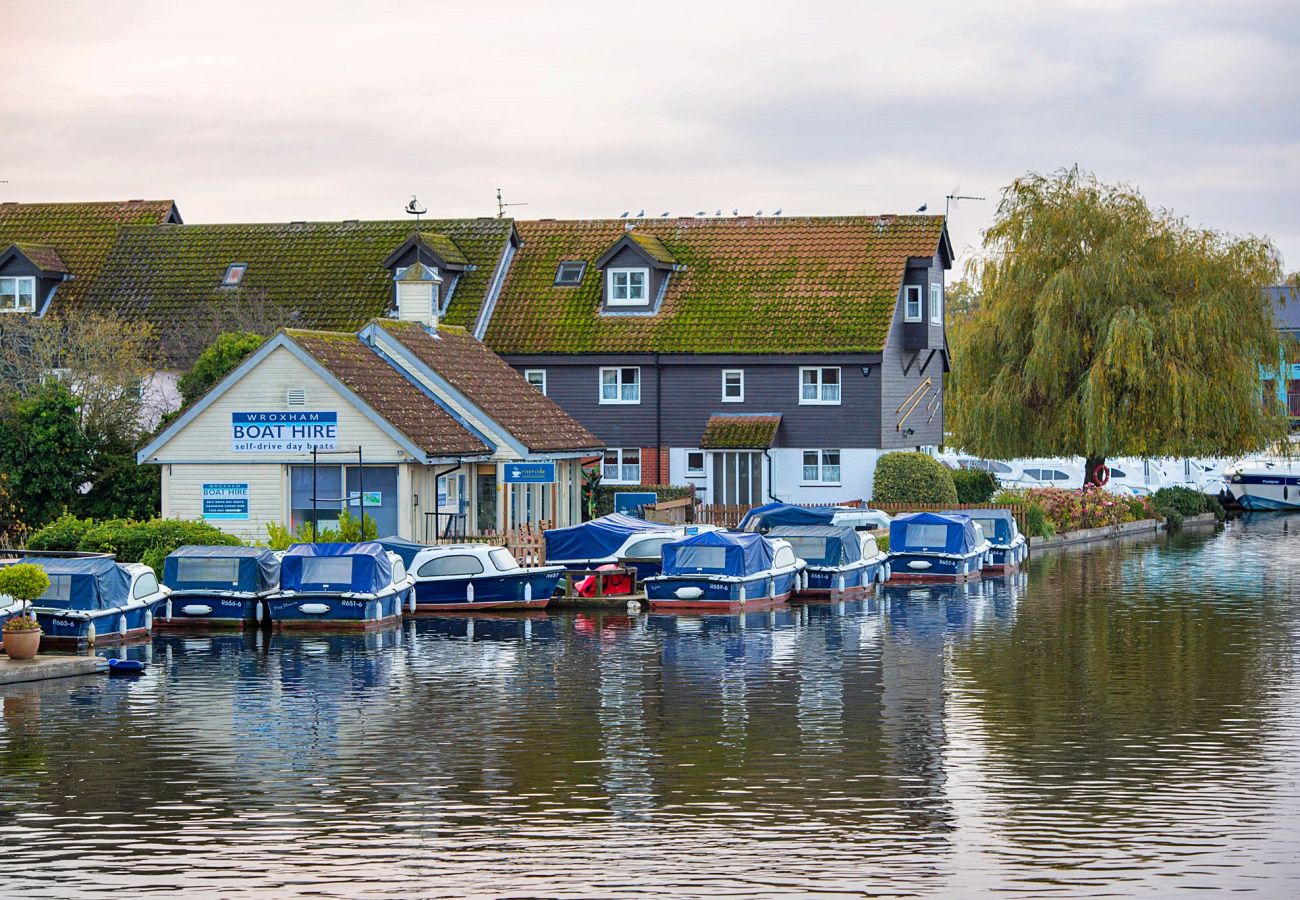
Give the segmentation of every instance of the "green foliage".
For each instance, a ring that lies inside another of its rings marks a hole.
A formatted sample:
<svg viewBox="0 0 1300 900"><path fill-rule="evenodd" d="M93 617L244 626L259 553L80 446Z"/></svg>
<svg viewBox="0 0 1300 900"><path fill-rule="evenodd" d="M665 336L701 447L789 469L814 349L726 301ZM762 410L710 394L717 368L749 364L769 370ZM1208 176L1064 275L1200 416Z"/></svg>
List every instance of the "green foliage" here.
<svg viewBox="0 0 1300 900"><path fill-rule="evenodd" d="M1155 510L1167 519L1171 527L1179 528L1185 518L1213 512L1220 521L1227 515L1217 499L1185 487L1170 487L1160 489L1153 494L1151 500Z"/></svg>
<svg viewBox="0 0 1300 900"><path fill-rule="evenodd" d="M134 448L128 446L109 446L96 449L92 461L93 472L89 477L93 487L77 499L76 508L80 515L92 518L123 518L146 519L156 515L161 505L161 473L159 465L137 465Z"/></svg>
<svg viewBox="0 0 1300 900"><path fill-rule="evenodd" d="M212 387L266 341L262 335L245 332L221 333L197 358L190 370L180 377L177 384L184 405L188 405Z"/></svg>
<svg viewBox="0 0 1300 900"><path fill-rule="evenodd" d="M1030 537L1038 537L1049 538L1055 535L1056 529L1047 518L1043 505L1033 502L1025 504L1025 515L1026 529Z"/></svg>
<svg viewBox="0 0 1300 900"><path fill-rule="evenodd" d="M12 398L0 415L0 470L8 474L13 497L29 524L42 524L78 498L77 489L85 480L90 461L90 447L81 428L78 410L80 403L60 381L51 379L22 399Z"/></svg>
<svg viewBox="0 0 1300 900"><path fill-rule="evenodd" d="M41 566L29 563L17 563L0 568L0 595L6 595L14 600L22 602L25 611L28 604L45 593L50 584L48 576Z"/></svg>
<svg viewBox="0 0 1300 900"><path fill-rule="evenodd" d="M27 531L23 511L14 497L9 475L0 470L0 546L15 546L21 544Z"/></svg>
<svg viewBox="0 0 1300 900"><path fill-rule="evenodd" d="M594 518L614 512L614 495L618 493L654 493L658 502L688 498L694 495L693 489L689 486L661 485L598 485L594 491Z"/></svg>
<svg viewBox="0 0 1300 900"><path fill-rule="evenodd" d="M104 520L80 519L64 511L63 515L35 533L27 545L32 549L113 553L120 562L142 562L160 572L162 562L169 553L184 544L239 546L243 541L205 522L173 519L154 519L139 521L118 518Z"/></svg>
<svg viewBox="0 0 1300 900"><path fill-rule="evenodd" d="M878 549L881 553L888 553L890 544L890 537L887 528L871 533Z"/></svg>
<svg viewBox="0 0 1300 900"><path fill-rule="evenodd" d="M32 534L27 543L28 549L44 551L75 551L90 530L95 527L95 520L88 518L84 519L68 512L65 507L61 515Z"/></svg>
<svg viewBox="0 0 1300 900"><path fill-rule="evenodd" d="M951 472L957 493L958 501L963 504L973 504L986 503L991 500L999 486L997 479L992 473L976 469L958 469Z"/></svg>
<svg viewBox="0 0 1300 900"><path fill-rule="evenodd" d="M583 469L582 478L582 503L586 518L589 520L597 517L597 493L601 483L602 475L599 467L592 467Z"/></svg>
<svg viewBox="0 0 1300 900"><path fill-rule="evenodd" d="M295 543L354 543L378 538L377 524L371 516L365 514L363 527L361 516L352 516L348 511L344 510L339 513L337 528L318 528L314 536L310 522L303 522L293 531L283 525L276 523L267 523L268 539L267 544L271 549L283 550Z"/></svg>
<svg viewBox="0 0 1300 900"><path fill-rule="evenodd" d="M1262 448L1286 435L1281 411L1260 404L1262 370L1279 368L1280 348L1271 305L1260 289L1280 277L1275 247L1260 238L1237 239L1195 228L1165 212L1153 212L1137 192L1126 186L1108 186L1076 168L1047 177L1030 173L1005 189L977 268L981 302L955 335L948 414L955 445L986 458L1083 455L1092 462L1115 456L1235 456Z"/></svg>
<svg viewBox="0 0 1300 900"><path fill-rule="evenodd" d="M956 504L959 499L952 472L935 458L924 453L908 451L887 453L880 457L876 466L874 480L873 501L883 503Z"/></svg>

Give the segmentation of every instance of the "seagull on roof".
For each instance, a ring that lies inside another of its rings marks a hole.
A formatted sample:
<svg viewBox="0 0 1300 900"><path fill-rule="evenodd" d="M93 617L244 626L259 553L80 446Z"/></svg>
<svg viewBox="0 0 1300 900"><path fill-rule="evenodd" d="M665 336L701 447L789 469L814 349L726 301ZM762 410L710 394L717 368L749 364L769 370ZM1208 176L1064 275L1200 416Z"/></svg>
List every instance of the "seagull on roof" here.
<svg viewBox="0 0 1300 900"><path fill-rule="evenodd" d="M783 211L783 209L782 208L778 208L773 214L775 216L781 216Z"/></svg>
<svg viewBox="0 0 1300 900"><path fill-rule="evenodd" d="M701 211L697 211L696 216L705 216L707 215L707 211L703 210L699 210Z"/></svg>
<svg viewBox="0 0 1300 900"><path fill-rule="evenodd" d="M721 216L722 212L721 208L718 208L715 212L715 216Z"/></svg>
<svg viewBox="0 0 1300 900"><path fill-rule="evenodd" d="M645 216L645 211L646 210L642 209L637 213L636 218L641 218Z"/></svg>
<svg viewBox="0 0 1300 900"><path fill-rule="evenodd" d="M630 210L628 211L624 211L620 216L620 218L627 218L630 214Z"/></svg>
<svg viewBox="0 0 1300 900"><path fill-rule="evenodd" d="M754 216L761 216L764 214L763 213L762 209L758 209Z"/></svg>
<svg viewBox="0 0 1300 900"><path fill-rule="evenodd" d="M739 215L739 211L738 208L733 208L732 213L733 217Z"/></svg>
<svg viewBox="0 0 1300 900"><path fill-rule="evenodd" d="M661 217L665 218L669 217L670 213L669 211L665 211L660 214L662 216Z"/></svg>
<svg viewBox="0 0 1300 900"><path fill-rule="evenodd" d="M923 213L927 211L928 207L928 203L922 205L915 211L918 213Z"/></svg>

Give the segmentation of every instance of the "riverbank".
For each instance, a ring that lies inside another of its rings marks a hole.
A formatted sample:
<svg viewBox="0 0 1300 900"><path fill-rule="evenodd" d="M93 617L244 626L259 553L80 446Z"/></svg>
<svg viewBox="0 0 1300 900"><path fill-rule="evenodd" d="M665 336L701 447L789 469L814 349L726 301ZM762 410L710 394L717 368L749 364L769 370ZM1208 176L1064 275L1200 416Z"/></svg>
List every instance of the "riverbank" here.
<svg viewBox="0 0 1300 900"><path fill-rule="evenodd" d="M0 655L0 685L3 685L102 673L108 670L108 659L97 656L41 656L28 660L15 660Z"/></svg>
<svg viewBox="0 0 1300 900"><path fill-rule="evenodd" d="M1160 519L1143 519L1116 525L1110 525L1058 534L1048 538L1033 537L1029 539L1031 551L1038 551L1060 547L1118 538L1158 531L1166 526Z"/></svg>

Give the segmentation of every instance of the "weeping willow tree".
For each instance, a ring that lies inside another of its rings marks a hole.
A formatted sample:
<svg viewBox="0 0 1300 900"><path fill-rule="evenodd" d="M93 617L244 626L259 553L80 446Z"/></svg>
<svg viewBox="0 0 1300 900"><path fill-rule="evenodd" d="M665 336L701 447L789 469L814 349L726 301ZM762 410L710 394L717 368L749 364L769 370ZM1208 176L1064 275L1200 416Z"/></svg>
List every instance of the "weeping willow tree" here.
<svg viewBox="0 0 1300 900"><path fill-rule="evenodd" d="M1280 368L1280 343L1271 305L1261 289L1281 278L1277 252L1266 239L1239 239L1192 227L1164 211L1152 211L1136 190L1104 184L1076 167L1050 176L1026 175L1005 189L993 225L985 232L985 254L973 267L980 286L980 302L955 337L948 415L955 445L984 457L1084 456L1089 480L1109 456L1235 456L1262 448L1286 435L1284 411L1263 398L1262 370Z"/></svg>

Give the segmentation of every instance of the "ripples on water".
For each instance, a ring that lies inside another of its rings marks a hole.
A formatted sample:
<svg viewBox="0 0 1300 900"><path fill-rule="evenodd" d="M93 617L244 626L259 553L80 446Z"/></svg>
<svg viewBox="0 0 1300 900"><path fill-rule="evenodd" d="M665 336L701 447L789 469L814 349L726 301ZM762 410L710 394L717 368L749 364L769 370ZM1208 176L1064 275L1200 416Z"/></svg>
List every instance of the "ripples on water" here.
<svg viewBox="0 0 1300 900"><path fill-rule="evenodd" d="M375 896L926 895L968 896L994 890L1036 896L1252 890L1265 897L1300 895L1300 699L1294 663L1300 630L1300 518L1267 517L1227 527L1039 557L1021 575L958 587L888 587L870 601L727 618L564 614L419 620L379 635L338 637L230 636L163 638L128 652L152 657L150 672L138 680L95 678L0 688L0 833L8 861L0 893L51 897L158 894Z"/></svg>

